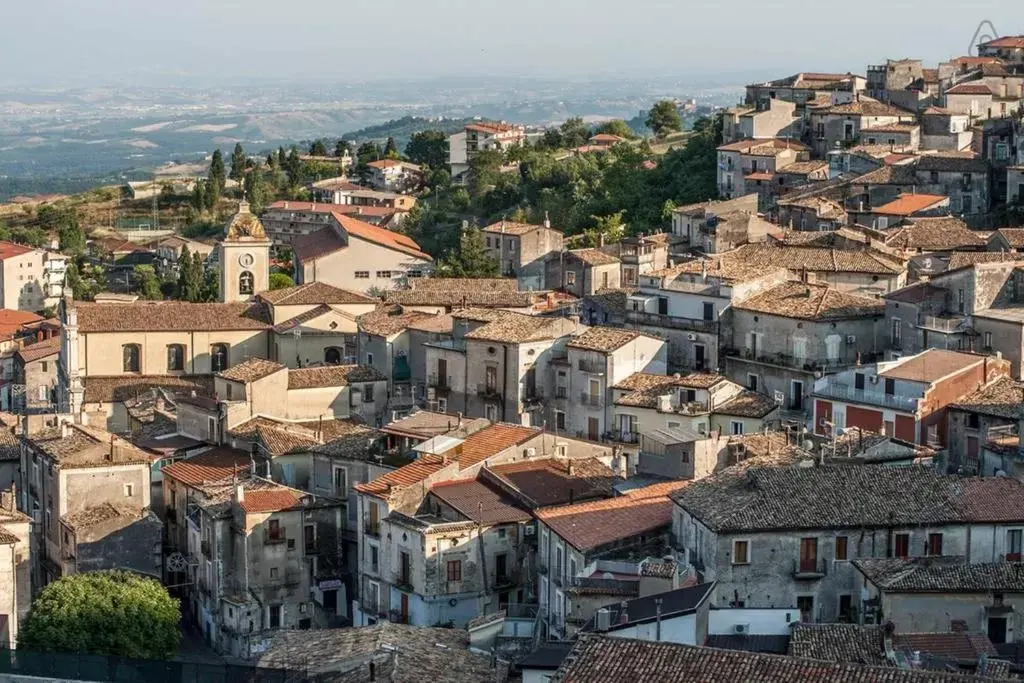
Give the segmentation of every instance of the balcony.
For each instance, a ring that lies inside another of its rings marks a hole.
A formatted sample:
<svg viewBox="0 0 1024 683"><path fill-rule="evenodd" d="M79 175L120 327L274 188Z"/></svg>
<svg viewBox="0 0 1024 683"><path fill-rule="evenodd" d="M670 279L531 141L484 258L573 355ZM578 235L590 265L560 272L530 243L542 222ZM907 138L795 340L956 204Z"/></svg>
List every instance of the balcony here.
<svg viewBox="0 0 1024 683"><path fill-rule="evenodd" d="M516 586L520 584L520 575L517 569L507 569L504 573L496 575L494 578L494 588L500 588L510 586Z"/></svg>
<svg viewBox="0 0 1024 683"><path fill-rule="evenodd" d="M392 579L392 584L399 590L405 592L413 592L415 590L411 581L411 573L407 571L394 572Z"/></svg>
<svg viewBox="0 0 1024 683"><path fill-rule="evenodd" d="M626 311L626 319L628 323L673 329L687 330L703 332L716 332L718 328L718 321L711 320L697 319L665 315L640 311Z"/></svg>
<svg viewBox="0 0 1024 683"><path fill-rule="evenodd" d="M269 529L264 532L264 545L280 544L286 542L286 537L283 531L271 532Z"/></svg>
<svg viewBox="0 0 1024 683"><path fill-rule="evenodd" d="M792 576L796 580L817 580L822 578L827 575L827 570L828 564L826 559L810 558L808 559L800 559L794 560Z"/></svg>
<svg viewBox="0 0 1024 683"><path fill-rule="evenodd" d="M374 525L372 524L364 524L363 529L365 536L369 536L375 538L380 538L380 529L379 524Z"/></svg>
<svg viewBox="0 0 1024 683"><path fill-rule="evenodd" d="M428 376L427 386L433 389L440 394L447 394L451 392L452 388L451 378L446 376L439 376L435 373L433 373Z"/></svg>
<svg viewBox="0 0 1024 683"><path fill-rule="evenodd" d="M782 353L755 352L749 348L728 348L723 352L728 357L769 365L810 372L820 371L827 372L834 372L861 364L869 364L881 359L879 354L867 353L861 354L859 360L855 357L850 359L834 358L816 358L800 357Z"/></svg>
<svg viewBox="0 0 1024 683"><path fill-rule="evenodd" d="M889 394L883 392L856 388L846 385L829 382L823 387L813 392L817 396L839 400L891 408L905 412L917 412L919 398Z"/></svg>
<svg viewBox="0 0 1024 683"><path fill-rule="evenodd" d="M522 402L526 404L539 404L545 399L545 393L542 387L527 387L523 393Z"/></svg>
<svg viewBox="0 0 1024 683"><path fill-rule="evenodd" d="M949 316L923 316L918 327L946 333L952 333L959 332L968 318L964 315L953 315Z"/></svg>
<svg viewBox="0 0 1024 683"><path fill-rule="evenodd" d="M495 385L484 383L476 384L476 395L486 400L500 400L502 397L498 390L497 386Z"/></svg>
<svg viewBox="0 0 1024 683"><path fill-rule="evenodd" d="M587 392L582 392L580 395L580 404L586 406L593 408L603 408L604 404L604 400L603 396L591 394Z"/></svg>
<svg viewBox="0 0 1024 683"><path fill-rule="evenodd" d="M639 444L640 440L640 434L635 430L627 431L617 430L606 433L604 440L614 443L625 444Z"/></svg>
<svg viewBox="0 0 1024 683"><path fill-rule="evenodd" d="M584 359L579 359L577 365L578 370L587 374L604 375L607 368L606 362Z"/></svg>

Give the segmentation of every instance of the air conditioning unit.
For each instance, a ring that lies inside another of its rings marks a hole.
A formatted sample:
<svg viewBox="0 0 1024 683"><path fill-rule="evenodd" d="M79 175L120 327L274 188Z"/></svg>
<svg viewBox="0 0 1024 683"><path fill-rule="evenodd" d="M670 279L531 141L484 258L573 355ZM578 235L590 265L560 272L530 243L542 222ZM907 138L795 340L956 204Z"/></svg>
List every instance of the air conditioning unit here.
<svg viewBox="0 0 1024 683"><path fill-rule="evenodd" d="M876 375L870 375L869 378L870 383L875 384L879 383L878 382L878 376Z"/></svg>
<svg viewBox="0 0 1024 683"><path fill-rule="evenodd" d="M854 335L847 335L846 339L846 343L848 344L852 344L856 343L856 336Z"/></svg>
<svg viewBox="0 0 1024 683"><path fill-rule="evenodd" d="M734 624L733 630L735 634L749 634L750 628L750 624L743 623L741 624Z"/></svg>
<svg viewBox="0 0 1024 683"><path fill-rule="evenodd" d="M536 456L536 449L532 447L531 448L527 448L525 451L527 457L531 457L531 458Z"/></svg>
<svg viewBox="0 0 1024 683"><path fill-rule="evenodd" d="M695 341L697 340L697 336L692 333L688 333L687 336L688 341Z"/></svg>
<svg viewBox="0 0 1024 683"><path fill-rule="evenodd" d="M524 527L524 536L531 536L535 535L536 531L535 527L531 525Z"/></svg>

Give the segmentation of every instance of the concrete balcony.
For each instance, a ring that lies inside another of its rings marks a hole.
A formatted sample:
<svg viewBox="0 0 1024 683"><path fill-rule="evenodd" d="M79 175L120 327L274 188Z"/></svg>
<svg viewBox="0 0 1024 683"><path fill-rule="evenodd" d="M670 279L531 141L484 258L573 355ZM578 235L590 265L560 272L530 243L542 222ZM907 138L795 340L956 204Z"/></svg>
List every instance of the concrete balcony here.
<svg viewBox="0 0 1024 683"><path fill-rule="evenodd" d="M674 329L689 330L704 332L716 332L718 328L718 321L680 317L637 311L626 311L626 321L629 323Z"/></svg>
<svg viewBox="0 0 1024 683"><path fill-rule="evenodd" d="M580 404L592 408L604 408L604 397L599 395L593 395L583 391L580 395Z"/></svg>
<svg viewBox="0 0 1024 683"><path fill-rule="evenodd" d="M821 558L813 559L798 559L794 560L792 575L795 580L818 580L824 578L827 574L828 565L827 561Z"/></svg>
<svg viewBox="0 0 1024 683"><path fill-rule="evenodd" d="M963 315L951 315L949 316L923 316L919 325L920 328L946 333L954 333L963 331L963 327L967 320L967 316Z"/></svg>
<svg viewBox="0 0 1024 683"><path fill-rule="evenodd" d="M825 386L814 391L814 395L819 397L883 407L887 407L904 412L915 413L918 408L919 398L890 394L875 390L859 389L846 385L829 383Z"/></svg>

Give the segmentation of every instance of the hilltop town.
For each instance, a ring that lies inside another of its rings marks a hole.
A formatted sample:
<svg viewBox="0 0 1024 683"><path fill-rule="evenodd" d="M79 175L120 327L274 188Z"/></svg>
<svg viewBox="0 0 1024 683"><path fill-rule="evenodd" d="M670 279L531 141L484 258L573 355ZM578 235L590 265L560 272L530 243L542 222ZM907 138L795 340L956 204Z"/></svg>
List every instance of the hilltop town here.
<svg viewBox="0 0 1024 683"><path fill-rule="evenodd" d="M217 150L201 168L169 168L152 179L74 196L23 197L0 207L0 625L0 674L114 681L120 666L165 673L200 651L204 668L248 680L493 682L712 681L932 682L1020 680L1024 674L1024 368L1024 35L985 39L972 54L937 64L891 59L842 73L805 72L747 86L743 102L725 109L671 100L656 102L643 122L570 120L547 128L473 118L456 131L420 130L400 152L396 141L313 140L308 149ZM151 590L125 626L107 578ZM91 673L77 658L100 654Z"/></svg>

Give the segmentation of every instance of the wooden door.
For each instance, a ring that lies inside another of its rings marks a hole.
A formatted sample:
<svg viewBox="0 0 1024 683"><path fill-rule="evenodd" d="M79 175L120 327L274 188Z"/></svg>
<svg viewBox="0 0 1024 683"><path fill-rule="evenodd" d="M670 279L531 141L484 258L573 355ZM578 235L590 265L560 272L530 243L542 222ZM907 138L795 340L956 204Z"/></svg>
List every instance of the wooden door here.
<svg viewBox="0 0 1024 683"><path fill-rule="evenodd" d="M401 594L400 613L401 624L409 624L409 604L408 595L404 593Z"/></svg>
<svg viewBox="0 0 1024 683"><path fill-rule="evenodd" d="M599 420L591 416L588 420L588 438L592 441L597 441L599 438Z"/></svg>

